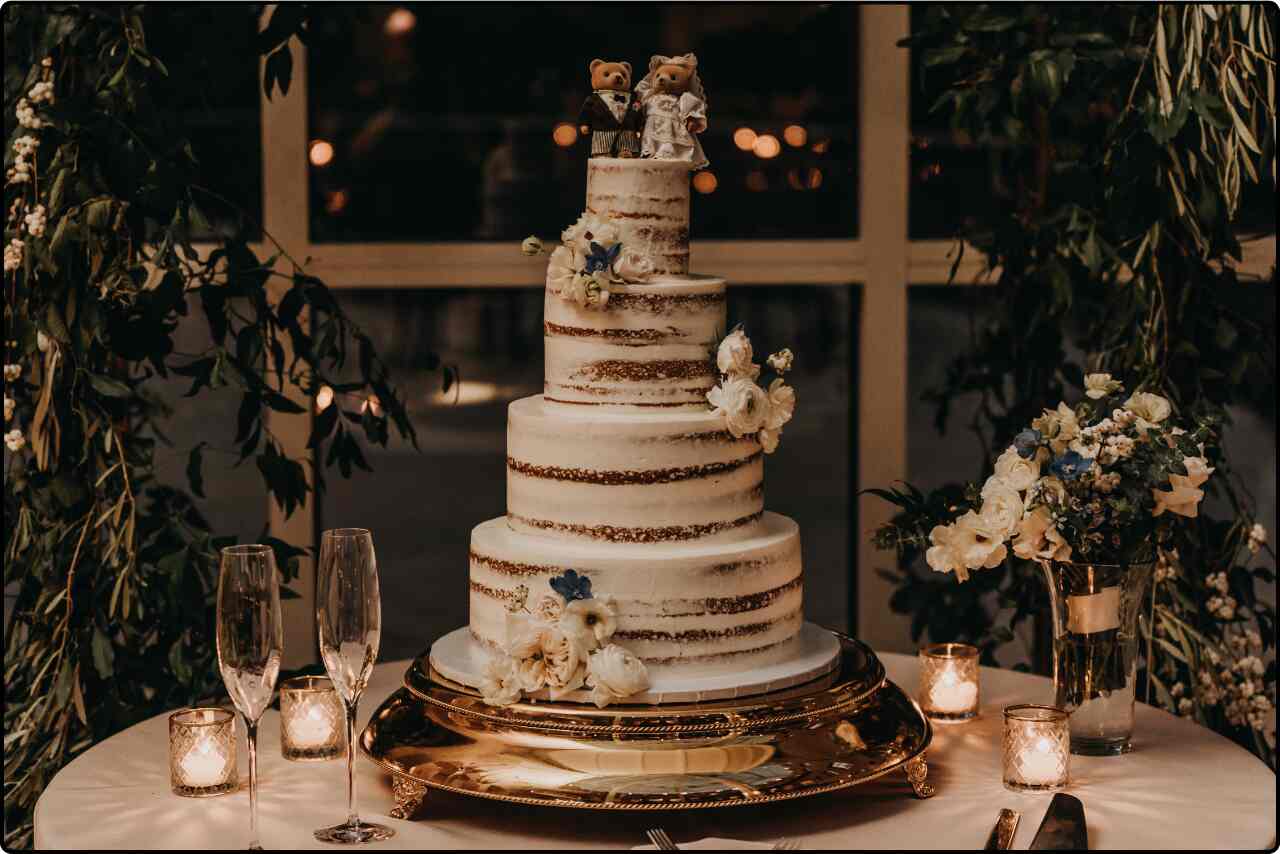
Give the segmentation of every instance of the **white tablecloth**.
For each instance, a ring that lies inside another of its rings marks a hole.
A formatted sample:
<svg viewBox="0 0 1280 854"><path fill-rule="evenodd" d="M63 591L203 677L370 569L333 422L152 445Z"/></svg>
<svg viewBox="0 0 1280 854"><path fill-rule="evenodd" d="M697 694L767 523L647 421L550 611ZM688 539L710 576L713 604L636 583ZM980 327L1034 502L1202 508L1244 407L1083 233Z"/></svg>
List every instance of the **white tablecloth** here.
<svg viewBox="0 0 1280 854"><path fill-rule="evenodd" d="M1010 807L1023 813L1013 848L1026 849L1043 816L1049 795L1017 795L1002 788L1000 768L1001 709L1007 704L1051 700L1052 688L1047 679L1009 671L982 669L983 716L967 724L937 727L928 757L929 779L938 789L932 800L916 800L900 773L841 792L764 806L666 813L621 813L527 807L431 791L421 819L409 822L385 817L393 804L389 783L367 760L359 759L358 784L362 815L394 825L398 836L376 848L495 848L499 849L628 848L644 843L643 830L660 823L677 842L716 837L764 841L790 836L807 848L908 849L981 848L1000 807ZM1085 803L1091 848L1188 849L1263 849L1276 845L1276 778L1266 765L1233 743L1193 723L1139 703L1134 753L1119 758L1072 757L1070 791ZM247 761L241 743L241 791L212 799L187 799L171 794L168 780L166 715L139 724L93 747L57 774L39 801L35 813L36 847L80 849L243 848L248 839ZM312 829L345 819L345 762L291 763L280 757L278 714L269 710L260 729L261 839L268 849L326 848L312 838ZM361 708L364 719L400 684L407 661L378 665ZM916 686L916 659L887 653L881 657L891 678L912 694Z"/></svg>

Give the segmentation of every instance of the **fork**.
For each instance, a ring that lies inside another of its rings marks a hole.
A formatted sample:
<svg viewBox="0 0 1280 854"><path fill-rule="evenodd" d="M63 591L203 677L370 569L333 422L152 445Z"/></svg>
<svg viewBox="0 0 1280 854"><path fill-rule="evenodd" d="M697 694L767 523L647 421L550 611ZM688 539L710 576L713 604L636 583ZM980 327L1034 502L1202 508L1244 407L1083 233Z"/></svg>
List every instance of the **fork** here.
<svg viewBox="0 0 1280 854"><path fill-rule="evenodd" d="M658 850L672 851L679 850L678 846L674 844L664 829L658 828L647 830L646 835Z"/></svg>

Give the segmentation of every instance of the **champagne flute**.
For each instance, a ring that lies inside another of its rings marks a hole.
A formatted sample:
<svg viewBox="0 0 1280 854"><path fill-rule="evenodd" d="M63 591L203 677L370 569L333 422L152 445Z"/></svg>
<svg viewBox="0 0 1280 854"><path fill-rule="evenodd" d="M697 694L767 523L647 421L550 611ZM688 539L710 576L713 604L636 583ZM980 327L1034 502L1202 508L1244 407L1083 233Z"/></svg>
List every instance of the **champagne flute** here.
<svg viewBox="0 0 1280 854"><path fill-rule="evenodd" d="M344 528L325 531L322 535L318 570L317 621L320 650L327 672L344 704L347 729L348 816L345 823L314 831L318 841L351 844L383 840L394 836L395 831L387 826L360 821L357 813L354 768L356 741L356 719L358 702L371 674L378 653L381 625L379 581L371 533L365 529Z"/></svg>
<svg viewBox="0 0 1280 854"><path fill-rule="evenodd" d="M222 549L217 598L217 620L216 643L220 671L229 695L245 721L249 753L251 850L262 850L259 840L257 790L257 732L259 720L271 701L281 662L283 643L281 611L274 553L268 545L231 545Z"/></svg>

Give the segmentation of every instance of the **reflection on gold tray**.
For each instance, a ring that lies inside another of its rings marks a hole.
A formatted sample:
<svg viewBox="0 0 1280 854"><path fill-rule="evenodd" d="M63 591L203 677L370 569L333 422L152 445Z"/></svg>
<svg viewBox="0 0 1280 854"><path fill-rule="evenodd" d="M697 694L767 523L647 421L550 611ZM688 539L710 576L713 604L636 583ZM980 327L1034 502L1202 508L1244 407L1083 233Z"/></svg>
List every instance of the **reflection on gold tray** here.
<svg viewBox="0 0 1280 854"><path fill-rule="evenodd" d="M913 700L885 678L883 667L869 647L841 634L841 666L822 679L769 694L687 705L598 707L563 703L522 703L500 708L485 705L476 691L445 679L433 670L425 653L406 672L405 685L378 708L359 740L366 755L392 775L397 817L408 818L419 808L428 787L509 802L576 808L636 810L682 809L752 804L801 797L848 787L903 768L917 796L931 796L923 754L931 739L930 725Z"/></svg>

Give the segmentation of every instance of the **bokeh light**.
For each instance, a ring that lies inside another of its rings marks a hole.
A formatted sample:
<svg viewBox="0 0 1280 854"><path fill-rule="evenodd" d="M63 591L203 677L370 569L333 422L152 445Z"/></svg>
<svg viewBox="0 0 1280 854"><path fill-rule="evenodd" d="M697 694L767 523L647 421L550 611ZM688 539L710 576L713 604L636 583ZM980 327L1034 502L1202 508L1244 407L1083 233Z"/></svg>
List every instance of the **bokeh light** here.
<svg viewBox="0 0 1280 854"><path fill-rule="evenodd" d="M340 189L327 193L325 208L328 213L335 215L341 212L346 206L349 200L348 193L344 190Z"/></svg>
<svg viewBox="0 0 1280 854"><path fill-rule="evenodd" d="M556 145L565 148L573 146L576 142L578 138L578 131L576 127L566 122L561 122L554 126L552 137Z"/></svg>
<svg viewBox="0 0 1280 854"><path fill-rule="evenodd" d="M757 137L754 142L752 148L755 155L763 159L771 159L777 156L781 151L781 144L777 138L770 134L764 134Z"/></svg>
<svg viewBox="0 0 1280 854"><path fill-rule="evenodd" d="M821 169L815 168L808 169L807 185L810 190L815 190L821 187L823 179L823 173Z"/></svg>
<svg viewBox="0 0 1280 854"><path fill-rule="evenodd" d="M747 174L745 181L747 189L753 192L761 192L768 189L768 182L767 178L763 172L759 170L755 170Z"/></svg>
<svg viewBox="0 0 1280 854"><path fill-rule="evenodd" d="M787 126L784 130L783 137L787 144L793 147L801 147L806 144L808 137L807 130L802 126L793 124Z"/></svg>
<svg viewBox="0 0 1280 854"><path fill-rule="evenodd" d="M826 153L829 149L830 145L830 139L823 139L816 142L811 146L811 150L815 153L822 154Z"/></svg>
<svg viewBox="0 0 1280 854"><path fill-rule="evenodd" d="M388 35L397 36L403 35L414 29L416 25L416 17L410 10L403 8L397 8L388 15L384 25L385 31Z"/></svg>
<svg viewBox="0 0 1280 854"><path fill-rule="evenodd" d="M317 392L315 398L315 409L317 413L322 412L332 404L334 397L334 391L329 385L324 385Z"/></svg>
<svg viewBox="0 0 1280 854"><path fill-rule="evenodd" d="M692 183L693 188L698 192L704 194L709 194L715 191L718 185L718 180L714 173L706 170L703 170L696 173L693 178Z"/></svg>
<svg viewBox="0 0 1280 854"><path fill-rule="evenodd" d="M319 168L323 168L331 163L335 154L333 145L328 141L321 139L311 141L309 148L309 158L312 165Z"/></svg>
<svg viewBox="0 0 1280 854"><path fill-rule="evenodd" d="M740 150L747 151L751 151L757 138L756 134L751 128L745 127L740 127L733 132L733 142Z"/></svg>

